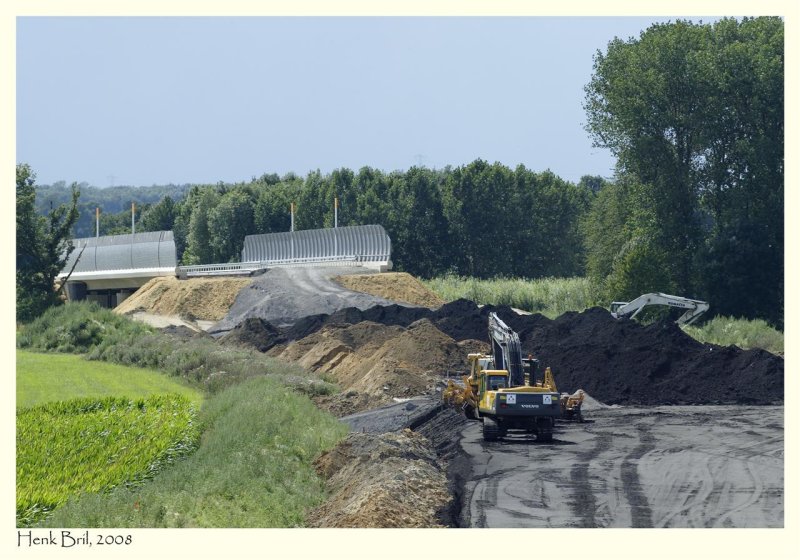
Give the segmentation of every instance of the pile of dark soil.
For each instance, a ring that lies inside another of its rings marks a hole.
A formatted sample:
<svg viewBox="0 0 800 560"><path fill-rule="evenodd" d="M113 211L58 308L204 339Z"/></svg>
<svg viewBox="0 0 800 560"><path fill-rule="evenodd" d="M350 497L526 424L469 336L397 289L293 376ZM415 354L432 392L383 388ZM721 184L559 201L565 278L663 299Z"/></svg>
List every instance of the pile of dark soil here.
<svg viewBox="0 0 800 560"><path fill-rule="evenodd" d="M593 308L580 313L567 313L552 321L540 315L514 317L501 315L520 335L524 351L534 354L544 366L550 366L560 388L570 390L582 388L599 400L609 404L768 404L783 401L784 359L760 349L744 350L734 346L724 347L700 343L683 332L674 322L660 322L645 326L630 320L615 320L603 308Z"/></svg>
<svg viewBox="0 0 800 560"><path fill-rule="evenodd" d="M259 318L248 318L220 338L219 341L226 344L244 346L254 348L262 352L266 352L278 344L285 342L286 338L282 335L280 331L267 321Z"/></svg>
<svg viewBox="0 0 800 560"><path fill-rule="evenodd" d="M329 315L316 315L304 318L289 327L280 329L263 322L248 344L263 350L288 341L303 339L329 325L353 325L365 321L389 326L408 327L417 320L426 319L438 329L456 341L487 340L487 316L494 310L520 337L524 352L532 354L540 360L542 368L550 366L560 390L571 392L581 388L600 401L610 404L766 404L782 402L784 359L762 350L745 350L700 343L687 335L674 323L664 322L644 326L634 321L614 319L605 308L592 308L580 313L570 312L552 320L538 314L521 316L508 307L478 306L471 301L457 300L434 310L393 305L372 307L363 311L355 308L343 309Z"/></svg>

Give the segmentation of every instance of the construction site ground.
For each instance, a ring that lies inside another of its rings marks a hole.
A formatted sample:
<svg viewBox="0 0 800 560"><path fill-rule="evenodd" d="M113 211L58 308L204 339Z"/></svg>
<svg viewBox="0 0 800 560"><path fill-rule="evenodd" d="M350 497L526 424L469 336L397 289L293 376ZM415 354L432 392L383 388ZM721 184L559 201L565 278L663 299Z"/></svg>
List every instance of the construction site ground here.
<svg viewBox="0 0 800 560"><path fill-rule="evenodd" d="M332 499L309 517L313 526L627 527L783 527L783 358L766 352L701 344L667 321L648 326L613 319L607 310L596 308L551 319L461 300L437 307L409 303L418 283L413 277L397 277L377 289L363 269L302 267L270 270L243 283L209 329L220 343L248 347L302 366L340 385L341 393L316 398L317 405L345 421L354 433L317 465L320 475L327 480ZM560 391L586 390L585 423L557 423L553 444L513 435L499 442L483 443L479 424L440 404L440 394L447 380L463 375L468 352L487 351L487 315L494 310L520 335L523 350L552 368ZM169 327L164 331L184 336L212 317L171 309L168 313L155 302L133 308L140 314L186 318L188 324ZM394 301L384 287L395 284L403 287ZM338 278L346 272L364 279L351 284ZM342 284L359 286L363 293L345 289Z"/></svg>
<svg viewBox="0 0 800 560"><path fill-rule="evenodd" d="M590 423L559 423L552 444L540 444L521 436L490 443L483 442L479 424L473 421L461 430L460 461L466 461L459 526L473 527L784 527L783 408L742 406L661 406L652 408L622 407L587 412Z"/></svg>

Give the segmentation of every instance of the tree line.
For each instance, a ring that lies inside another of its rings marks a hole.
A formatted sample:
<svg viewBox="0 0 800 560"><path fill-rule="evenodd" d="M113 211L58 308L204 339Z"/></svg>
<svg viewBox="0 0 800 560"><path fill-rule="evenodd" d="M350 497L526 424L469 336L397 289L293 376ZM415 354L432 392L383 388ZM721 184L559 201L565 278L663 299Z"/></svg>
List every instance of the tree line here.
<svg viewBox="0 0 800 560"><path fill-rule="evenodd" d="M247 234L289 231L289 205L296 203L295 229L333 227L333 197L339 197L339 226L380 223L392 237L394 267L424 277L451 274L482 278L590 276L604 300L630 299L652 290L709 300L715 313L767 320L783 328L783 22L778 17L723 19L710 25L681 21L651 26L637 38L615 39L595 55L593 74L585 89L586 129L596 145L609 148L618 159L615 174L608 178L585 176L576 185L553 174L478 160L463 166L432 170L421 166L391 173L367 167L356 171L344 168L325 174L315 170L305 176L268 174L237 184L195 185L138 207L137 231L173 230L182 264L237 261ZM105 214L101 234L129 232L130 211Z"/></svg>

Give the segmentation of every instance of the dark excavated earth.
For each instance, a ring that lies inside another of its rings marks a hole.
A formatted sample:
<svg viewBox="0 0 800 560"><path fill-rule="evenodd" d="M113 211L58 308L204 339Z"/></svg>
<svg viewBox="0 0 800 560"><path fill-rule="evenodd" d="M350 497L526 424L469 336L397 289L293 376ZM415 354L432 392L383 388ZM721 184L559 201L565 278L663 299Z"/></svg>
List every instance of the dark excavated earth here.
<svg viewBox="0 0 800 560"><path fill-rule="evenodd" d="M635 321L614 319L606 309L590 308L580 313L568 312L553 321L539 314L519 315L509 307L479 306L469 300L457 300L434 310L393 305L372 307L365 310L346 308L329 315L308 316L287 327L276 327L262 319L247 319L222 337L223 342L248 345L264 352L276 345L304 338L329 324L350 325L365 321L405 327L420 319L428 319L440 330L457 341L470 339L487 340L488 314L493 311L519 334L524 354L533 354L543 367L551 367L560 391L571 391L582 388L598 400L609 404L648 405L671 404L782 404L784 388L784 358L762 350L745 350L700 343L683 332L674 322L659 322L645 326Z"/></svg>

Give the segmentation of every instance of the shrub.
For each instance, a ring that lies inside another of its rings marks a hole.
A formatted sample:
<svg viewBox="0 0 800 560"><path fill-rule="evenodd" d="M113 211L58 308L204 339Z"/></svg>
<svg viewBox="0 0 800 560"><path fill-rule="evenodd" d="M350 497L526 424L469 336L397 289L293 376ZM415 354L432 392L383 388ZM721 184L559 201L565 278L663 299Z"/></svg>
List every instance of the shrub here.
<svg viewBox="0 0 800 560"><path fill-rule="evenodd" d="M722 346L735 345L743 349L760 348L776 354L783 355L784 351L784 338L783 333L770 326L765 320L758 320L739 319L721 316L717 316L701 326L685 326L684 331L697 340Z"/></svg>
<svg viewBox="0 0 800 560"><path fill-rule="evenodd" d="M108 361L121 364L152 368L183 379L200 386L212 394L250 378L260 376L271 376L279 379L285 384L310 395L330 394L335 390L335 386L322 380L298 366L279 361L254 350L220 345L210 338L181 339L160 334L142 336L124 343L113 340L98 345L87 355L88 359Z"/></svg>
<svg viewBox="0 0 800 560"><path fill-rule="evenodd" d="M93 302L76 302L52 308L30 323L21 327L17 334L17 347L42 351L53 351L67 353L85 353L102 344L127 343L141 336L154 332L153 328L102 308Z"/></svg>

